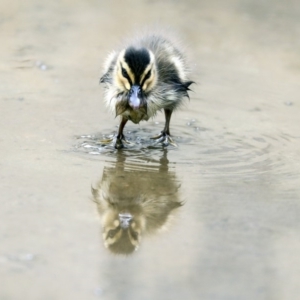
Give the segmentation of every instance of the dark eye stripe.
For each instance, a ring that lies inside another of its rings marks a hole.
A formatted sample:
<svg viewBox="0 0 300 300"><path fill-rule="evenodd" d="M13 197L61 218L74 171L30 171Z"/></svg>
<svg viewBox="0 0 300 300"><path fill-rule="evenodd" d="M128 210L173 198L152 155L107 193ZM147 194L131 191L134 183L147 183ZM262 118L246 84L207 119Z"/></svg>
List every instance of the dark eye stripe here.
<svg viewBox="0 0 300 300"><path fill-rule="evenodd" d="M127 72L122 66L122 73L123 77L127 78L128 80L128 76L129 77Z"/></svg>
<svg viewBox="0 0 300 300"><path fill-rule="evenodd" d="M150 69L146 75L144 80L146 80L150 78L151 74L151 70Z"/></svg>
<svg viewBox="0 0 300 300"><path fill-rule="evenodd" d="M117 234L120 229L120 226L117 227L117 228L109 230L107 234L106 239L111 238L112 238Z"/></svg>
<svg viewBox="0 0 300 300"><path fill-rule="evenodd" d="M141 84L141 86L143 86L146 80L150 78L151 74L151 70L149 70L143 80Z"/></svg>
<svg viewBox="0 0 300 300"><path fill-rule="evenodd" d="M131 86L132 84L132 83L130 78L125 68L122 67L122 64L120 64L122 75L122 76L128 80L130 84Z"/></svg>

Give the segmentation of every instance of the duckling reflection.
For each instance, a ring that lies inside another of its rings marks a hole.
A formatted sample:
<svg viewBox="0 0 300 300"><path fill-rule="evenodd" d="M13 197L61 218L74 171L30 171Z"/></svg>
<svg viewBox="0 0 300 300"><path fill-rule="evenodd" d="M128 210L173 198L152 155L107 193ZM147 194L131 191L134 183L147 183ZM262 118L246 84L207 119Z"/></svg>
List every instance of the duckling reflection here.
<svg viewBox="0 0 300 300"><path fill-rule="evenodd" d="M125 163L125 157L119 154L117 161L114 165L105 167L103 173L102 179L98 183L96 188L92 188L92 192L94 200L97 204L99 215L100 213L103 232L104 246L114 253L125 254L129 254L136 250L140 244L142 235L156 232L165 227L173 214L182 204L179 198L179 191L180 184L176 179L175 171L169 169L166 151L158 163L148 168L141 164Z"/></svg>

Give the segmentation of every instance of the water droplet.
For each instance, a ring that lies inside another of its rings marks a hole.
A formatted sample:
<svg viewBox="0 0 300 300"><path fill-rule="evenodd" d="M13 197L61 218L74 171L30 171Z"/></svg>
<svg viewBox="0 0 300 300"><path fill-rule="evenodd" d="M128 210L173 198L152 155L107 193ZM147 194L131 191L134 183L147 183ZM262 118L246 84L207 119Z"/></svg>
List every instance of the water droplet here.
<svg viewBox="0 0 300 300"><path fill-rule="evenodd" d="M292 106L293 104L293 102L288 101L284 103L286 104L284 105L288 106Z"/></svg>
<svg viewBox="0 0 300 300"><path fill-rule="evenodd" d="M40 70L44 71L48 69L48 66L44 63L41 61L36 61L35 66L36 64L36 68L37 66Z"/></svg>
<svg viewBox="0 0 300 300"><path fill-rule="evenodd" d="M47 65L43 64L39 67L42 71L44 71L48 69Z"/></svg>

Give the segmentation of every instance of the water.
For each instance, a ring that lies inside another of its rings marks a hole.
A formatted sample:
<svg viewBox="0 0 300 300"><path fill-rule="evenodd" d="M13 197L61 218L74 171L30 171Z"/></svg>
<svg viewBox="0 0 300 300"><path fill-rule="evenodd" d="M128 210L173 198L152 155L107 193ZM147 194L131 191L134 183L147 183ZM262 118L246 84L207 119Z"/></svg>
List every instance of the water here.
<svg viewBox="0 0 300 300"><path fill-rule="evenodd" d="M2 39L0 71L1 80L0 91L0 160L1 218L0 239L0 299L218 299L296 299L299 295L300 261L299 217L300 181L299 87L300 71L298 22L300 13L297 1L213 1L174 1L158 2L138 1L116 2L86 1L42 3L32 0L25 3L4 1L1 5L0 28ZM103 105L102 90L98 83L101 75L101 65L107 53L133 30L159 21L180 32L191 63L191 77L196 83L184 107L173 115L170 130L178 147L155 144L149 139L163 129L164 114L138 125L127 122L124 133L131 143L125 150L117 151L110 145L104 146L98 141L115 134L119 120L107 112ZM136 223L131 233L120 238L128 247L106 240L109 229L114 231L119 214L128 217L129 212Z"/></svg>
<svg viewBox="0 0 300 300"><path fill-rule="evenodd" d="M158 161L153 160L149 166L135 163L127 162L128 158L119 150L117 154L117 159L115 163L107 164L104 169L102 177L96 186L92 188L93 200L97 205L101 220L103 233L103 240L105 247L115 254L130 254L139 249L143 237L160 231L167 228L170 221L174 216L174 212L183 205L179 195L180 183L176 178L175 170L169 164L167 156L167 151L165 150Z"/></svg>
<svg viewBox="0 0 300 300"><path fill-rule="evenodd" d="M150 159L156 156L158 152L164 149L176 154L176 164L183 164L187 168L191 165L197 165L205 175L217 176L236 177L241 175L245 178L254 178L261 174L267 173L271 170L281 176L298 176L298 167L294 168L281 158L281 154L286 147L290 147L294 143L299 143L300 137L296 136L291 136L278 131L274 137L264 133L236 134L223 129L215 133L214 128L209 128L199 127L196 120L193 119L181 124L174 126L176 132L181 133L173 137L177 147L170 145L167 147L150 139L159 132L159 126L153 122L144 126L136 128L134 125L128 126L131 130L125 131L126 139L130 142L123 151L125 156L131 157L132 160L136 160L146 158ZM106 156L113 157L120 151L115 150L112 142L107 145L103 144L102 140L115 137L117 130L107 134L100 133L78 136L73 150L80 153L86 153L92 155L100 155L99 160L104 159Z"/></svg>

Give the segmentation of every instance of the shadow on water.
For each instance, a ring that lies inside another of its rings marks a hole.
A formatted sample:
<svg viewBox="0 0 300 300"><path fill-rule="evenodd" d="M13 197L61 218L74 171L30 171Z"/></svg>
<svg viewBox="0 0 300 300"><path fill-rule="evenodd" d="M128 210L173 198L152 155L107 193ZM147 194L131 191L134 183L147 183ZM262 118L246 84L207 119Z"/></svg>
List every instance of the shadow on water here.
<svg viewBox="0 0 300 300"><path fill-rule="evenodd" d="M105 247L114 253L123 254L129 254L137 250L140 244L142 236L155 233L167 227L172 216L174 216L176 210L183 205L180 199L179 193L180 183L176 177L174 166L170 166L167 156L167 150L163 150L160 159L148 166L142 163L138 163L126 162L126 157L123 152L117 152L116 158L116 162L110 162L104 167L103 174L96 187L92 187L92 191L93 199L97 205L101 219L103 234L103 239Z"/></svg>

